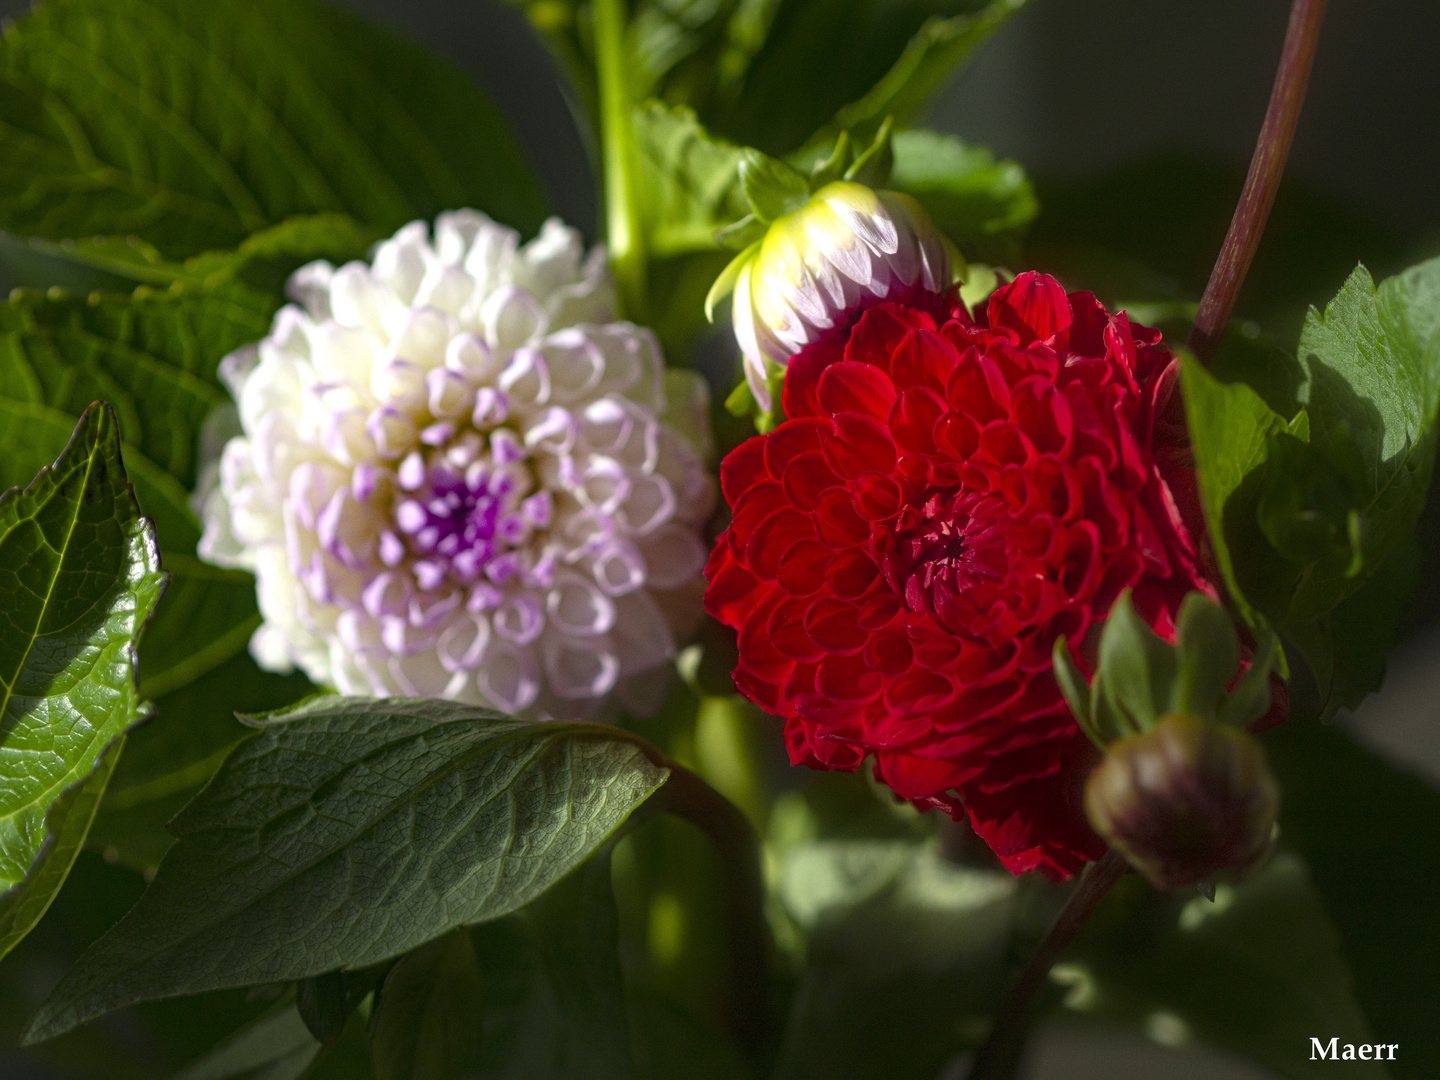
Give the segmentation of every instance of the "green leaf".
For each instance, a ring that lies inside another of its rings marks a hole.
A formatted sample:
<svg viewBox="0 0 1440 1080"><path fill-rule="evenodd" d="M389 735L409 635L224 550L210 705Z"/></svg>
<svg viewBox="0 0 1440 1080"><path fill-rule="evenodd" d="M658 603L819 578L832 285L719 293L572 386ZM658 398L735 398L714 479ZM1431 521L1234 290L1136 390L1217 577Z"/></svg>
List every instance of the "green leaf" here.
<svg viewBox="0 0 1440 1080"><path fill-rule="evenodd" d="M38 1042L126 1004L222 988L290 980L380 963L461 925L496 919L528 903L593 852L668 776L629 735L605 726L531 723L452 703L414 699L379 700L320 697L274 717L235 750L201 794L170 825L177 839L142 901L73 968L32 1021L26 1038Z"/></svg>
<svg viewBox="0 0 1440 1080"><path fill-rule="evenodd" d="M1223 384L1194 360L1182 364L1181 381L1187 424L1196 461L1200 492L1214 552L1233 603L1249 627L1260 632L1271 626L1264 612L1285 604L1297 578L1261 532L1256 515L1262 469L1270 454L1272 435L1300 433L1301 427L1289 424L1246 384Z"/></svg>
<svg viewBox="0 0 1440 1080"><path fill-rule="evenodd" d="M0 307L0 485L24 482L63 446L77 414L97 397L112 402L120 419L127 466L143 511L156 522L164 563L173 580L141 651L140 676L145 696L164 696L241 652L259 621L251 576L210 566L194 556L201 530L189 505L189 491L196 483L202 430L212 411L230 400L215 374L224 355L266 334L283 297L283 281L300 263L321 257L342 260L364 252L368 236L348 219L331 215L293 219L246 240L235 252L210 252L180 263L166 263L144 246L104 240L47 246L82 265L106 265L107 273L154 282L129 294L93 294L87 299L59 293L21 292Z"/></svg>
<svg viewBox="0 0 1440 1080"><path fill-rule="evenodd" d="M545 210L535 181L500 113L478 89L448 63L325 5L306 0L66 0L44 5L12 27L0 47L0 229L49 238L132 233L174 258L236 245L252 233L297 214L338 211L385 232L448 208L472 205L526 232L536 228Z"/></svg>
<svg viewBox="0 0 1440 1080"><path fill-rule="evenodd" d="M893 170L895 158L893 117L887 116L881 124L869 146L857 154L853 162L844 172L844 179L873 188L887 188ZM820 185L813 177L810 183L813 190L818 190Z"/></svg>
<svg viewBox="0 0 1440 1080"><path fill-rule="evenodd" d="M33 237L24 240L0 234L0 263L13 287L47 288L57 285L71 293L131 291L136 285L214 287L239 282L268 295L272 309L280 304L285 276L303 262L324 258L338 263L361 257L381 233L363 227L344 214L323 213L293 217L247 237L236 249L208 251L179 262L169 261L155 248L134 236L100 236L56 241Z"/></svg>
<svg viewBox="0 0 1440 1080"><path fill-rule="evenodd" d="M1300 645L1320 687L1322 716L1358 700L1377 684L1380 663L1373 644L1391 639L1401 601L1392 584L1404 582L1403 558L1369 587L1366 581L1410 540L1424 503L1434 465L1436 408L1440 403L1440 260L1433 260L1386 281L1377 289L1362 266L1322 314L1312 310L1301 338L1295 400L1303 409L1289 425L1249 387L1222 385L1190 363L1181 375L1210 534L1234 602L1252 628L1279 627ZM1345 625L1369 627L1370 642L1337 633L1340 606L1355 596L1342 615Z"/></svg>
<svg viewBox="0 0 1440 1080"><path fill-rule="evenodd" d="M1356 1043L1372 1041L1335 930L1300 858L1281 854L1241 885L1217 885L1214 903L1202 897L1157 894L1136 877L1122 879L1051 979L1069 987L1065 1005L1081 1013L1131 1021L1175 1043L1195 1038L1248 1057L1282 1077L1304 1080L1334 1075L1384 1077L1386 1067L1372 1063L1344 1063L1309 1061L1310 1037Z"/></svg>
<svg viewBox="0 0 1440 1080"><path fill-rule="evenodd" d="M352 1010L347 990L345 973L332 971L300 980L296 988L296 1008L302 1020L312 1036L324 1046L332 1046L344 1031Z"/></svg>
<svg viewBox="0 0 1440 1080"><path fill-rule="evenodd" d="M767 223L802 208L809 199L809 186L806 178L786 163L748 147L740 153L739 178L744 195L752 211L760 222Z"/></svg>
<svg viewBox="0 0 1440 1080"><path fill-rule="evenodd" d="M5 955L39 922L66 879L76 858L83 846L124 741L121 736L103 750L91 774L76 781L51 803L44 819L43 843L22 878L0 894L0 956Z"/></svg>
<svg viewBox="0 0 1440 1080"><path fill-rule="evenodd" d="M923 24L888 72L862 97L838 110L830 124L820 130L812 140L823 142L833 139L840 129L869 136L888 115L903 126L1009 18L1023 7L1028 0L991 0L978 10L948 17L934 15Z"/></svg>
<svg viewBox="0 0 1440 1080"><path fill-rule="evenodd" d="M753 1075L738 1048L714 1029L713 1025L693 1012L674 996L652 989L631 989L629 996L631 1026L634 1033L636 1073L647 1080L752 1080Z"/></svg>
<svg viewBox="0 0 1440 1080"><path fill-rule="evenodd" d="M261 671L244 649L214 669L153 702L154 716L127 737L126 750L109 785L89 837L89 845L110 859L151 875L174 839L165 826L201 788L247 731L234 715L261 713L291 705L315 691L307 679L299 673L283 676Z"/></svg>
<svg viewBox="0 0 1440 1080"><path fill-rule="evenodd" d="M789 153L802 145L817 147L815 157L828 153L840 131L846 129L863 145L867 145L884 117L891 114L902 127L917 110L1022 2L1013 0L779 0L764 36L764 43L726 97L717 96L713 105L692 101L704 122L727 137L773 154Z"/></svg>
<svg viewBox="0 0 1440 1080"><path fill-rule="evenodd" d="M1360 588L1325 615L1308 624L1287 627L1287 632L1304 652L1318 689L1320 717L1329 717L1341 708L1356 708L1368 694L1380 689L1385 672L1387 655L1396 644L1400 623L1420 584L1422 551L1413 539L1404 544L1371 573Z"/></svg>
<svg viewBox="0 0 1440 1080"><path fill-rule="evenodd" d="M255 1021L175 1076L173 1080L300 1080L322 1049L310 1033L295 1006L291 1005Z"/></svg>
<svg viewBox="0 0 1440 1080"><path fill-rule="evenodd" d="M629 1080L633 1073L631 1046L617 946L618 922L611 886L610 851L606 848L520 914L477 928L473 933L487 1004L477 1077L488 1080L561 1080L583 1075L587 1080Z"/></svg>
<svg viewBox="0 0 1440 1080"><path fill-rule="evenodd" d="M1440 401L1440 258L1389 279L1376 288L1367 270L1359 267L1322 314L1312 309L1300 338L1299 359L1306 375L1296 395L1310 414L1311 444L1350 487L1363 527L1363 561L1367 569L1376 566L1412 534L1424 503L1434 465L1436 409ZM1328 612L1361 584L1353 566L1322 561L1307 573L1292 601L1289 616L1299 623Z"/></svg>
<svg viewBox="0 0 1440 1080"><path fill-rule="evenodd" d="M987 1029L990 1013L1007 981L1017 882L1007 874L963 868L946 862L932 846L880 841L823 841L794 848L782 866L778 892L789 913L808 929L804 966L776 1072L777 1080L866 1080L881 1076L898 1080L932 1080L955 1051L977 1045Z"/></svg>
<svg viewBox="0 0 1440 1080"><path fill-rule="evenodd" d="M22 492L13 489L0 497L0 674L0 756L6 763L7 782L0 796L0 886L10 891L0 901L5 926L0 954L12 947L43 913L72 864L118 751L105 752L143 713L135 687L135 651L141 631L163 588L152 525L141 517L122 464L116 419L106 406L88 408L64 452Z"/></svg>
<svg viewBox="0 0 1440 1080"><path fill-rule="evenodd" d="M919 129L899 132L893 138L894 164L888 185L913 196L925 207L936 227L953 240L966 257L1000 263L1012 262L1018 255L1018 240L1039 209L1032 185L1021 167L1013 161L997 161L989 150L965 144L953 135Z"/></svg>
<svg viewBox="0 0 1440 1080"><path fill-rule="evenodd" d="M640 173L646 192L642 207L650 250L663 257L691 251L719 249L715 232L745 216L750 210L740 183L740 165L744 150L709 136L689 108L668 109L658 102L650 102L634 110L634 120L637 148L643 163Z"/></svg>
<svg viewBox="0 0 1440 1080"><path fill-rule="evenodd" d="M370 1021L370 1040L376 1080L459 1080L476 1058L480 1048L482 1005L481 973L469 932L459 930L440 937L399 960L385 977Z"/></svg>
<svg viewBox="0 0 1440 1080"><path fill-rule="evenodd" d="M1389 1070L1403 1080L1440 1076L1440 1046L1434 1038L1434 972L1440 968L1440 910L1434 899L1440 892L1440 792L1412 774L1393 768L1331 727L1291 724L1280 725L1262 736L1271 765L1285 792L1281 807L1281 836L1304 855L1326 909L1337 928L1354 977L1355 991L1374 1027L1377 1041L1400 1043L1402 1049Z"/></svg>

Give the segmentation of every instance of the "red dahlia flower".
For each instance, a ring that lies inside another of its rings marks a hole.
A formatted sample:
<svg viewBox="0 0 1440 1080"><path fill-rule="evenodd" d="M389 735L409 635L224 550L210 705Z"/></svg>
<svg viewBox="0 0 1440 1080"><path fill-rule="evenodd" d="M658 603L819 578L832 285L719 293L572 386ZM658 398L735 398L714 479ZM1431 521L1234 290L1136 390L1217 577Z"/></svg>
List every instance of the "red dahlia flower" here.
<svg viewBox="0 0 1440 1080"><path fill-rule="evenodd" d="M876 774L902 798L964 814L1010 870L1065 878L1105 849L1085 821L1080 792L1097 755L1069 713L1050 666L1057 636L1082 644L1127 586L1138 611L1163 638L1174 640L1173 618L1189 590L1217 594L1200 568L1183 423L1164 423L1177 365L1158 333L1111 314L1090 293L1066 293L1053 277L1027 272L994 294L984 312L972 317L958 301L880 304L792 358L783 388L784 423L736 449L722 464L721 481L734 518L708 560L706 609L739 633L738 689L783 719L792 762L851 771L873 754Z"/></svg>

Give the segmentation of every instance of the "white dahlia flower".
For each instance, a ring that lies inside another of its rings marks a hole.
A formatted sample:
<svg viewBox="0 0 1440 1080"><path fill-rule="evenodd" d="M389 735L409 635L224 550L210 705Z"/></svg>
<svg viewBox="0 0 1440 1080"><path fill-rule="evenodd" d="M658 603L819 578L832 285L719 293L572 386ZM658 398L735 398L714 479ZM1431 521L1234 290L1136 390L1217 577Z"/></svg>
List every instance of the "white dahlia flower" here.
<svg viewBox="0 0 1440 1080"><path fill-rule="evenodd" d="M250 651L266 670L302 669L312 680L350 694L446 697L533 716L572 719L591 715L612 690L664 665L675 653L675 636L700 617L699 591L706 552L700 529L712 509L713 489L702 460L708 423L703 385L666 371L651 332L615 319L613 284L601 249L586 257L577 234L552 219L529 244L475 211L439 216L432 244L426 223L411 223L377 248L372 265L313 263L296 272L268 338L225 359L221 372L237 403L240 434L230 438L198 499L206 527L200 554L216 564L254 572L263 619Z"/></svg>
<svg viewBox="0 0 1440 1080"><path fill-rule="evenodd" d="M732 320L750 389L763 412L773 408L768 376L773 365L782 369L793 355L863 307L904 296L912 288L938 292L952 284L952 254L957 265L960 256L933 226L925 210L911 196L889 191L876 191L855 182L837 181L820 188L803 207L772 222L765 236L741 253L721 275L707 301L707 314L733 288Z"/></svg>

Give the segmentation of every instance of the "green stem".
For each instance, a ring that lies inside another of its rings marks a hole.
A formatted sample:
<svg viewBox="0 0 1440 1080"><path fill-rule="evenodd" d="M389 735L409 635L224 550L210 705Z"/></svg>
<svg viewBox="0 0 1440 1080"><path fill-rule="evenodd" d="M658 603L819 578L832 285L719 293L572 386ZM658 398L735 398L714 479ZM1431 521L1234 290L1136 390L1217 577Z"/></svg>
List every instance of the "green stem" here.
<svg viewBox="0 0 1440 1080"><path fill-rule="evenodd" d="M764 913L765 893L758 836L746 817L736 806L690 770L667 759L662 762L672 773L651 801L655 808L685 819L703 831L715 846L722 880L726 925L731 961L730 997L727 1009L729 1025L752 1064L759 1061L771 1044L768 1001L770 938Z"/></svg>
<svg viewBox="0 0 1440 1080"><path fill-rule="evenodd" d="M1258 246L1277 192L1303 105L1325 7L1325 0L1293 0L1288 28L1267 111L1241 197L1202 299L1187 344L1201 362L1208 362L1217 349Z"/></svg>
<svg viewBox="0 0 1440 1080"><path fill-rule="evenodd" d="M634 138L628 52L626 48L627 0L594 0L594 25L599 87L605 214L608 247L623 315L634 320L643 320L647 266L647 255L639 214L639 174Z"/></svg>
<svg viewBox="0 0 1440 1080"><path fill-rule="evenodd" d="M1127 868L1126 859L1111 849L1097 862L1087 867L1074 891L1011 988L997 1013L989 1036L978 1052L967 1080L1013 1080L1021 1063L1034 1000L1059 957Z"/></svg>

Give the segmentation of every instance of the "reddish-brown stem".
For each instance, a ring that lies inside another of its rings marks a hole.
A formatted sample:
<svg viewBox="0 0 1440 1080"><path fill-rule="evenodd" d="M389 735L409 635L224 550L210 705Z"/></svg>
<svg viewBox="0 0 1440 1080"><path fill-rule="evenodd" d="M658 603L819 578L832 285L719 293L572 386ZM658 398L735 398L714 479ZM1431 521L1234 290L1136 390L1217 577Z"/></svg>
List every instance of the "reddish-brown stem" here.
<svg viewBox="0 0 1440 1080"><path fill-rule="evenodd" d="M1268 108L1242 194L1223 245L1202 298L1187 346L1204 363L1215 353L1261 239L1283 173L1305 97L1325 7L1325 0L1293 0L1287 32Z"/></svg>
<svg viewBox="0 0 1440 1080"><path fill-rule="evenodd" d="M1015 1076L1021 1062L1034 999L1060 956L1127 868L1125 857L1112 850L1085 870L1072 894L1007 994L997 1013L989 1036L978 1052L967 1080L1009 1080Z"/></svg>

